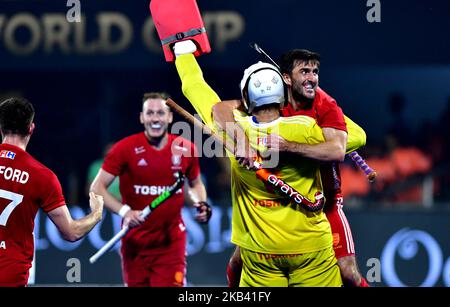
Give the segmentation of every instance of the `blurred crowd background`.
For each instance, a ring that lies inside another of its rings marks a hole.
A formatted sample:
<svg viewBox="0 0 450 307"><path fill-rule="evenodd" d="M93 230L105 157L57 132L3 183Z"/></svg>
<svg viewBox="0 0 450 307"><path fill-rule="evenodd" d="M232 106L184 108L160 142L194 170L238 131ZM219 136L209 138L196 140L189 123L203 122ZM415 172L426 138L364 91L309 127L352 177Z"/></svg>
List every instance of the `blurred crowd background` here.
<svg viewBox="0 0 450 307"><path fill-rule="evenodd" d="M450 42L443 34L450 29L450 1L367 1L359 0L343 1L237 0L198 0L211 43L212 53L198 58L206 79L224 100L240 97L239 84L244 68L261 59L248 45L255 41L276 60L287 49L304 48L322 53L320 86L335 98L346 114L364 128L367 134L367 145L359 152L379 175L375 183L370 183L348 157L342 167L344 197L348 210L405 209L443 210L439 215L449 218L450 188ZM82 22L67 22L66 15L71 8L65 1L37 0L1 0L0 5L0 100L15 95L26 96L36 107L36 129L29 147L31 153L55 172L61 181L68 203L87 208L87 188L101 163L105 151L110 144L130 134L143 131L138 119L143 93L153 91L165 91L189 111L193 111L181 93L180 83L173 64L165 62L148 8L149 1L81 0ZM203 158L201 162L210 200L225 211L230 205L228 162L225 158ZM380 2L379 22L372 20L374 2ZM446 222L438 229L448 239L449 227ZM443 244L448 248L448 240Z"/></svg>

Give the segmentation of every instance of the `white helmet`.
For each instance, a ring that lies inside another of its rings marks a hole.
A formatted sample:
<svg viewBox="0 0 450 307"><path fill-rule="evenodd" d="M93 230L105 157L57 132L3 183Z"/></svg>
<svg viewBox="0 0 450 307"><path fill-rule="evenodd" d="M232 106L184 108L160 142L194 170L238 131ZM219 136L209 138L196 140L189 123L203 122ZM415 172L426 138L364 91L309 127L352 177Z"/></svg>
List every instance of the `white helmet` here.
<svg viewBox="0 0 450 307"><path fill-rule="evenodd" d="M278 69L273 65L263 62L259 62L252 65L244 71L244 75L240 83L241 94L244 101L244 104L250 114L255 107L259 107L263 105L276 103L283 104L285 100L285 91L283 79Z"/></svg>

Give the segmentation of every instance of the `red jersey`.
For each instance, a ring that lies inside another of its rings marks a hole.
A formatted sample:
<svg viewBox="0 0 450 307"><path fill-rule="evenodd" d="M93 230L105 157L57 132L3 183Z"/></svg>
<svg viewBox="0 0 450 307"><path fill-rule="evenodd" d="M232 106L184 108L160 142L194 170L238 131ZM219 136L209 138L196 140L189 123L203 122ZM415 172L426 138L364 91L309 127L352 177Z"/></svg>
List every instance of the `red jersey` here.
<svg viewBox="0 0 450 307"><path fill-rule="evenodd" d="M168 142L165 147L159 150L150 145L144 131L125 138L115 144L106 156L102 168L109 173L119 177L119 185L123 203L128 205L135 210L143 209L175 182L174 172L182 171L189 180L194 180L199 176L200 172L198 157L195 145L186 139L174 135L168 134ZM123 239L123 244L134 250L140 250L145 249L151 253L158 252L158 248L167 247L181 236L185 236L184 225L181 215L181 210L184 204L184 190L182 189L167 200L159 207L153 211L141 226L131 229Z"/></svg>
<svg viewBox="0 0 450 307"><path fill-rule="evenodd" d="M314 118L321 128L333 128L347 132L344 116L341 108L337 104L335 100L324 91L318 87L311 108L307 109L299 109L295 110L289 103L282 111L283 116L305 115ZM333 199L335 195L341 193L341 177L338 163L333 162L331 163L321 163L321 176L326 198Z"/></svg>
<svg viewBox="0 0 450 307"><path fill-rule="evenodd" d="M347 132L347 130L342 110L337 104L335 100L319 87L316 90L316 94L312 104L312 107L308 109L300 109L296 110L289 104L283 108L282 112L283 116L305 115L313 118L317 121L318 125L322 128L333 128Z"/></svg>
<svg viewBox="0 0 450 307"><path fill-rule="evenodd" d="M34 221L38 209L42 208L46 213L66 204L59 181L54 173L36 160L29 154L18 147L8 144L0 144L0 287L4 285L19 286L27 284L28 276L28 271L31 266L34 252L34 241L33 237Z"/></svg>

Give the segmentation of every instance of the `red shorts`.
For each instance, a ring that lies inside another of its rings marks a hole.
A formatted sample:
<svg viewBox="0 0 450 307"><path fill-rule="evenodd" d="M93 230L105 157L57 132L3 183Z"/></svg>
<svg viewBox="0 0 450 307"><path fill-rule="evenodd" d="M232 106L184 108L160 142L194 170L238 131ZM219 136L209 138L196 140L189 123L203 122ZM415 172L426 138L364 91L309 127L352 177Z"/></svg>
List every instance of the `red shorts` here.
<svg viewBox="0 0 450 307"><path fill-rule="evenodd" d="M350 227L346 217L343 211L343 199L341 195L336 195L334 198L333 203L329 205L327 204L324 210L328 219L330 223L333 237L333 247L335 252L336 258L340 258L346 256L351 256L355 255L354 243Z"/></svg>
<svg viewBox="0 0 450 307"><path fill-rule="evenodd" d="M136 253L132 251L122 251L122 268L124 283L129 287L181 287L185 285L186 262L186 236L182 236L179 240L175 241L169 246L163 249L158 249L158 253L154 253L144 250Z"/></svg>
<svg viewBox="0 0 450 307"><path fill-rule="evenodd" d="M0 287L23 287L27 286L28 282L29 270L29 266L25 266L19 265L17 266L11 265L8 267L2 268L0 269L1 273L0 278Z"/></svg>

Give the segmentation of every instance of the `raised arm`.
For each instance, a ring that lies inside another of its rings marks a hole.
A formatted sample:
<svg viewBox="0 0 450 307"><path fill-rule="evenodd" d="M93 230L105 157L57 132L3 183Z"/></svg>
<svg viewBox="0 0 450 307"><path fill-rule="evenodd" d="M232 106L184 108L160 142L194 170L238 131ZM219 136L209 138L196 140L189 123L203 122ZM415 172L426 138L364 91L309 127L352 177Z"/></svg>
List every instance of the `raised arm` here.
<svg viewBox="0 0 450 307"><path fill-rule="evenodd" d="M220 99L216 92L207 84L203 77L203 74L193 54L178 55L175 62L178 73L182 83L182 91L184 95L195 109L197 113L201 118L204 123L214 130L216 128L212 119L212 108Z"/></svg>
<svg viewBox="0 0 450 307"><path fill-rule="evenodd" d="M213 114L217 104L221 104L220 99L216 92L210 87L204 79L202 71L193 54L184 54L178 55L175 62L178 73L182 83L182 90L184 95L190 102L205 124L209 126L212 130L226 133L234 142L236 146L234 153L233 153L237 160L245 166L252 166L253 158L257 153L251 148L243 130L234 120L233 113L233 109L238 107L241 101L235 100L227 102L223 102L226 106L229 102L230 106L229 111L225 116L230 116L232 119L229 126L220 122L215 121Z"/></svg>

